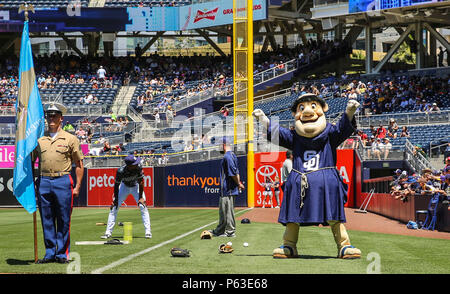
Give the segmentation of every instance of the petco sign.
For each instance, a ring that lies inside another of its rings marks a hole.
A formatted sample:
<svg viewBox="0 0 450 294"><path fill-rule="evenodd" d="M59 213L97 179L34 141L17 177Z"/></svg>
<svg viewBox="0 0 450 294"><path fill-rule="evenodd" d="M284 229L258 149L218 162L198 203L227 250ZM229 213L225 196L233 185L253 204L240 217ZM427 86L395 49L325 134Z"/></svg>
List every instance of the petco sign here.
<svg viewBox="0 0 450 294"><path fill-rule="evenodd" d="M115 180L117 168L109 168L105 169L88 169L87 176L87 206L109 206L112 202L114 191ZM143 168L144 178L144 190L146 201L148 206L153 206L153 168ZM130 206L135 206L137 205L133 197L128 197L124 202L125 205Z"/></svg>

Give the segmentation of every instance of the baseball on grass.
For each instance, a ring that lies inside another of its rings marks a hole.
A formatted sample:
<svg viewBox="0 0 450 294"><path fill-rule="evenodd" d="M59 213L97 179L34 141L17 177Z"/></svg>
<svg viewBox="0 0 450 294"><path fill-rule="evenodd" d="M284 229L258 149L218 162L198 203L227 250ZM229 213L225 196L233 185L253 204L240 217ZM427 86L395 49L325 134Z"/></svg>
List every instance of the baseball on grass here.
<svg viewBox="0 0 450 294"><path fill-rule="evenodd" d="M229 242L225 245L232 246L232 242Z"/></svg>
<svg viewBox="0 0 450 294"><path fill-rule="evenodd" d="M243 245L244 247L248 247L250 245L246 242L244 242Z"/></svg>

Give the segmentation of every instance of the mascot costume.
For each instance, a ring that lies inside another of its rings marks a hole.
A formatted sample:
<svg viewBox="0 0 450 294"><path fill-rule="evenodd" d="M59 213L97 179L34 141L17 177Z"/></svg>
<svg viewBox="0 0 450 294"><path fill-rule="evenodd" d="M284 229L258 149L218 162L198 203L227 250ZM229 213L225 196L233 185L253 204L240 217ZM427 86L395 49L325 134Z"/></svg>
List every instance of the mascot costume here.
<svg viewBox="0 0 450 294"><path fill-rule="evenodd" d="M323 99L312 94L303 94L292 105L291 110L295 119L295 130L289 130L271 122L261 109L254 110L253 115L267 133L268 139L274 143L293 151L293 168L284 186L284 196L280 210L278 221L286 227L283 237L283 245L273 251L273 258L298 258L297 244L300 226L311 225L330 225L338 251L338 258L350 259L361 257L361 251L351 245L344 225L346 221L344 207L347 200L347 186L343 181L336 167L336 148L350 136L355 131L356 123L353 116L360 104L354 100L349 100L344 114L336 124L331 124L326 122L325 114L328 110L328 105Z"/></svg>

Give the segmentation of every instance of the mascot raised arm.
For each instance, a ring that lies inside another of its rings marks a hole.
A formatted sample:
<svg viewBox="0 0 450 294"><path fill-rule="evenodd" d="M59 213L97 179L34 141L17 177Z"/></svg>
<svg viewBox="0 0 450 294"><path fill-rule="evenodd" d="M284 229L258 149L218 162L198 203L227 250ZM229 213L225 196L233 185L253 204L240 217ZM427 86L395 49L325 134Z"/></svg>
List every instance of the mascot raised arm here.
<svg viewBox="0 0 450 294"><path fill-rule="evenodd" d="M350 259L361 257L361 251L351 245L349 238L344 225L346 221L344 207L347 200L347 186L343 181L336 167L337 147L349 137L354 131L356 126L354 115L360 104L354 100L349 100L345 112L336 124L327 123L325 114L328 110L328 105L323 99L313 94L303 94L293 104L291 108L295 121L295 130L290 130L279 126L269 120L262 110L258 109L254 110L253 115L266 132L269 140L293 152L293 168L284 186L284 195L281 206L278 221L285 226L282 245L273 251L273 258L294 258L298 257L297 245L300 226L315 225L330 225L338 251L338 258Z"/></svg>

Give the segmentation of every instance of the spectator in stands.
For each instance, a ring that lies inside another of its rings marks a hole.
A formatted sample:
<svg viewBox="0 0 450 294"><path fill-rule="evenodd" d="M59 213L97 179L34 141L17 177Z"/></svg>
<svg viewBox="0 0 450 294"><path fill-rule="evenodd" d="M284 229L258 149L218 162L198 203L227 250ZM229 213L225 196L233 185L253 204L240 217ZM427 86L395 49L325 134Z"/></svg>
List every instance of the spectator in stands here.
<svg viewBox="0 0 450 294"><path fill-rule="evenodd" d="M184 151L186 152L194 150L194 147L191 141L191 140L186 141L188 140L184 141Z"/></svg>
<svg viewBox="0 0 450 294"><path fill-rule="evenodd" d="M98 98L95 96L91 94L89 94L87 98L88 99L86 100L90 102L85 102L87 104L97 104L98 102Z"/></svg>
<svg viewBox="0 0 450 294"><path fill-rule="evenodd" d="M371 114L372 103L372 99L370 97L366 92L364 95L362 106L363 108L364 115L367 116Z"/></svg>
<svg viewBox="0 0 450 294"><path fill-rule="evenodd" d="M158 164L160 165L164 165L168 163L168 160L167 153L166 149L163 149L163 152L158 160Z"/></svg>
<svg viewBox="0 0 450 294"><path fill-rule="evenodd" d="M167 123L169 127L171 126L174 118L174 112L172 108L173 107L169 105L167 108L166 113L166 117Z"/></svg>
<svg viewBox="0 0 450 294"><path fill-rule="evenodd" d="M408 109L409 105L409 99L408 101L406 97L402 97L401 99L400 106L401 111L406 111Z"/></svg>
<svg viewBox="0 0 450 294"><path fill-rule="evenodd" d="M360 139L364 147L365 146L366 146L368 139L368 135L363 132L362 130L358 130L358 132L357 132Z"/></svg>
<svg viewBox="0 0 450 294"><path fill-rule="evenodd" d="M103 144L103 154L109 154L111 150L111 145L110 147L109 141L105 140Z"/></svg>
<svg viewBox="0 0 450 294"><path fill-rule="evenodd" d="M77 136L80 141L84 141L87 137L87 133L81 125L77 131L75 131L75 135Z"/></svg>
<svg viewBox="0 0 450 294"><path fill-rule="evenodd" d="M227 117L229 114L229 109L225 106L221 108L220 111L224 117Z"/></svg>
<svg viewBox="0 0 450 294"><path fill-rule="evenodd" d="M444 67L443 61L444 59L444 51L442 47L443 46L439 46L438 61L438 66L440 67Z"/></svg>
<svg viewBox="0 0 450 294"><path fill-rule="evenodd" d="M202 146L202 148L205 148L209 146L211 142L210 143L210 139L208 135L206 134L202 134L201 142Z"/></svg>
<svg viewBox="0 0 450 294"><path fill-rule="evenodd" d="M75 131L75 129L73 125L68 121L66 121L66 123L63 128L64 131L68 132L73 134Z"/></svg>
<svg viewBox="0 0 450 294"><path fill-rule="evenodd" d="M380 124L378 129L376 131L376 137L379 139L384 139L386 137L387 133L387 131L385 127L381 124Z"/></svg>
<svg viewBox="0 0 450 294"><path fill-rule="evenodd" d="M444 151L444 158L448 159L450 156L450 143L448 143Z"/></svg>
<svg viewBox="0 0 450 294"><path fill-rule="evenodd" d="M193 149L194 150L199 150L201 149L201 145L202 145L201 141L197 134L194 134L192 143Z"/></svg>
<svg viewBox="0 0 450 294"><path fill-rule="evenodd" d="M447 173L450 173L450 167L449 169L450 165L450 156L446 157L445 167L444 167Z"/></svg>
<svg viewBox="0 0 450 294"><path fill-rule="evenodd" d="M159 128L161 123L160 115L158 111L155 111L154 113L155 127Z"/></svg>
<svg viewBox="0 0 450 294"><path fill-rule="evenodd" d="M382 145L382 150L381 150L383 154L385 161L388 158L390 151L392 148L392 144L390 143L390 139L386 137L385 139L384 137L383 147Z"/></svg>
<svg viewBox="0 0 450 294"><path fill-rule="evenodd" d="M422 146L420 145L416 145L415 147L414 145L413 155L417 156L419 154L426 158L427 156L423 149L422 150Z"/></svg>
<svg viewBox="0 0 450 294"><path fill-rule="evenodd" d="M394 118L391 118L388 127L387 132L387 136L391 138L395 139L397 138L397 134L399 127L397 123Z"/></svg>
<svg viewBox="0 0 450 294"><path fill-rule="evenodd" d="M106 70L102 67L104 66L99 66L99 69L97 71L97 77L101 83L102 82L105 80L106 76Z"/></svg>
<svg viewBox="0 0 450 294"><path fill-rule="evenodd" d="M410 134L407 126L403 126L402 129L400 137L404 137L409 138L410 136Z"/></svg>
<svg viewBox="0 0 450 294"><path fill-rule="evenodd" d="M380 138L378 138L372 143L371 148L371 152L374 157L375 159L375 157L379 160L381 160L381 156L383 148L383 143L382 143Z"/></svg>
<svg viewBox="0 0 450 294"><path fill-rule="evenodd" d="M438 113L440 112L440 108L436 105L438 104L434 102L434 104L433 102L431 108L427 109L426 113L427 111L427 113L431 113L433 112Z"/></svg>
<svg viewBox="0 0 450 294"><path fill-rule="evenodd" d="M376 137L377 135L377 129L374 129L376 128L372 125L369 126L370 132L370 136L372 136Z"/></svg>

